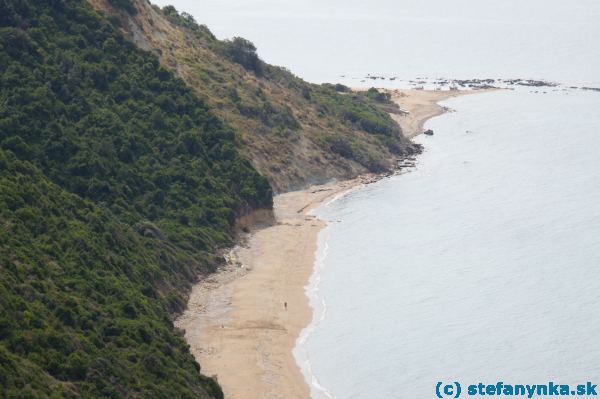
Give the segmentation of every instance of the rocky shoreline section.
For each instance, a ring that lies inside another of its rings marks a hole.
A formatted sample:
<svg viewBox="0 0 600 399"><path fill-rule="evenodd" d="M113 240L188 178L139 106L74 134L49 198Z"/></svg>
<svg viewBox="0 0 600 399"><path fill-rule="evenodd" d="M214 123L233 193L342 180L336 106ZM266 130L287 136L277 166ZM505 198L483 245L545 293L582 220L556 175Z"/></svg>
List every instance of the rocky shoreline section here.
<svg viewBox="0 0 600 399"><path fill-rule="evenodd" d="M514 89L518 87L526 87L559 91L578 90L600 92L600 87L595 87L587 85L578 86L570 85L566 85L556 82L544 80L519 78L504 79L500 78L485 78L457 79L438 77L419 77L412 79L404 80L396 76L388 76L367 74L366 76L353 78L363 84L369 82L378 82L385 83L389 86L390 82L419 90L431 89L432 90L469 90L494 89ZM347 75L341 75L342 77L347 78Z"/></svg>

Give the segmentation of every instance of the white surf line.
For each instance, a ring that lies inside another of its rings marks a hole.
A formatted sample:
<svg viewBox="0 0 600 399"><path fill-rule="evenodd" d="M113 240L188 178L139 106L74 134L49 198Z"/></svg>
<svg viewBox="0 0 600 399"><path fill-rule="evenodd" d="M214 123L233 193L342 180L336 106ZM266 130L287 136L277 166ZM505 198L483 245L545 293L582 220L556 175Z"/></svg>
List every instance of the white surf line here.
<svg viewBox="0 0 600 399"><path fill-rule="evenodd" d="M328 243L330 237L329 224L319 233L319 242L317 247L313 272L308 283L305 287L305 293L309 300L310 305L313 310L313 317L311 321L301 332L296 342L293 353L300 368L310 388L311 394L314 392L319 396L313 399L335 399L335 396L326 388L321 383L313 371L312 364L305 346L306 342L319 325L325 319L327 312L327 302L319 295L321 279L321 273L325 266L325 261L329 251L329 247ZM366 186L363 184L359 184L334 196L328 201L320 206L308 212L309 215L315 216L314 213L317 209L327 206L340 199L357 189Z"/></svg>
<svg viewBox="0 0 600 399"><path fill-rule="evenodd" d="M309 325L303 329L298 338L293 351L297 361L311 389L311 396L314 389L319 396L313 399L327 398L325 399L335 399L335 396L324 387L316 376L313 371L311 362L305 345L308 338L325 318L327 313L327 305L325 301L319 294L319 289L321 281L321 272L324 268L329 249L328 241L331 233L327 232L323 239L319 241L324 245L321 250L318 245L314 270L309 282L305 288L305 291L313 311L313 318ZM323 232L329 228L327 226Z"/></svg>

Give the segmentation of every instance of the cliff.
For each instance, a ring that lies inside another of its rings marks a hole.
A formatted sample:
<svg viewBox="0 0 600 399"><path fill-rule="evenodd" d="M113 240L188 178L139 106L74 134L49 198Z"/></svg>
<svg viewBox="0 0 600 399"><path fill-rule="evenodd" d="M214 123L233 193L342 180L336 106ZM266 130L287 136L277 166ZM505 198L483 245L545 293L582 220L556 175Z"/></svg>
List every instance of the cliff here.
<svg viewBox="0 0 600 399"><path fill-rule="evenodd" d="M404 136L396 123L388 113L400 111L383 93L356 93L341 85L317 85L308 83L295 76L287 69L270 65L259 59L252 43L240 38L227 41L217 40L206 26L198 24L189 14L179 13L172 7L159 8L144 0L130 0L131 7L116 6L109 0L89 0L94 7L109 15L122 32L140 48L157 54L163 66L176 72L200 97L210 104L218 115L239 134L244 145L244 151L260 173L268 179L276 192L285 192L334 179L347 179L365 172L382 172L393 168L397 159L416 150Z"/></svg>

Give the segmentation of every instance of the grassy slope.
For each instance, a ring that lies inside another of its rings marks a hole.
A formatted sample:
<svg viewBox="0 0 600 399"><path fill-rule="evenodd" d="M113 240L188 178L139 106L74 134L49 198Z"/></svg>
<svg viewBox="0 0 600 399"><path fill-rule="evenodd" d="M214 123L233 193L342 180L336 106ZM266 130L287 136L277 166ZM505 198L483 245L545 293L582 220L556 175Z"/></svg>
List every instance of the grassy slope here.
<svg viewBox="0 0 600 399"><path fill-rule="evenodd" d="M109 0L90 0L93 6L119 18L122 28L139 47L156 51L164 65L176 71L202 98L215 107L217 113L240 133L253 163L270 181L276 190L284 191L333 178L347 178L368 170L378 172L391 168L394 160L413 148L402 135L399 128L386 111L394 111L394 107L384 101L377 101L367 95L336 91L336 86L309 84L286 70L263 63L242 66L232 53L232 43L217 40L205 26L196 24L189 15L180 15L171 8L161 10L144 0L131 0L138 12L134 15L112 6Z"/></svg>
<svg viewBox="0 0 600 399"><path fill-rule="evenodd" d="M236 216L253 207L271 207L272 199L269 185L240 154L235 134L181 81L159 65L157 57L136 48L83 0L0 0L0 391L7 397L129 397L133 398L220 397L220 390L213 381L201 375L185 343L172 326L169 316L185 307L185 293L198 274L209 272L214 262L214 249L231 243L230 228Z"/></svg>

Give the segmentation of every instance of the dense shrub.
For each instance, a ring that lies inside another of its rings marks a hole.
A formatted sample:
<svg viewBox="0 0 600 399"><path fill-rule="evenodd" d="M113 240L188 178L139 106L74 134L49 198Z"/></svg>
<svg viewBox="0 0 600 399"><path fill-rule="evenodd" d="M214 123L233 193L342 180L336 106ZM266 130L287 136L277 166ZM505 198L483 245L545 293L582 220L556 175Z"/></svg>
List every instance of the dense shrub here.
<svg viewBox="0 0 600 399"><path fill-rule="evenodd" d="M125 9L127 11L132 14L135 14L137 11L134 4L132 0L109 0L109 2L115 6Z"/></svg>
<svg viewBox="0 0 600 399"><path fill-rule="evenodd" d="M184 27L197 34L203 37L209 38L211 40L216 40L216 38L209 29L206 25L197 23L192 15L188 13L184 12L179 13L174 6L169 5L162 8L162 11L167 18L174 24L179 26Z"/></svg>
<svg viewBox="0 0 600 399"><path fill-rule="evenodd" d="M390 93L385 92L381 92L375 88L372 87L366 91L365 94L368 97L378 102L385 103L390 103L391 101L391 97Z"/></svg>
<svg viewBox="0 0 600 399"><path fill-rule="evenodd" d="M83 0L0 0L0 386L6 397L101 397L164 398L223 397L215 382L201 375L185 343L174 331L169 316L185 307L185 292L198 275L213 268L213 249L231 242L230 229L236 215L251 207L271 207L272 199L269 185L240 154L235 134L172 73L160 67L156 56L136 49Z"/></svg>
<svg viewBox="0 0 600 399"><path fill-rule="evenodd" d="M333 113L341 117L346 121L369 133L376 135L393 137L397 143L400 137L401 132L397 124L392 120L387 112L377 107L373 100L377 95L372 92L366 95L360 93L338 94L336 88L329 85L321 85L318 90L313 92L312 99L321 105L324 113ZM379 93L384 97L385 97L383 93Z"/></svg>
<svg viewBox="0 0 600 399"><path fill-rule="evenodd" d="M388 169L386 163L379 154L375 153L361 145L358 141L349 138L337 133L325 135L323 140L329 148L331 152L335 153L345 158L351 159L365 166L370 172L377 173L383 172Z"/></svg>
<svg viewBox="0 0 600 399"><path fill-rule="evenodd" d="M256 52L256 48L254 44L246 39L240 37L236 37L229 41L226 42L226 53L231 59L233 61L241 65L246 69L253 72L258 76L262 76L264 72L264 67L263 63L259 58Z"/></svg>
<svg viewBox="0 0 600 399"><path fill-rule="evenodd" d="M189 278L207 266L167 242L139 235L133 228L123 223L108 210L63 189L51 182L34 166L18 159L10 152L0 150L0 296L0 384L5 397L109 397L170 398L223 397L213 381L201 376L185 342L174 333L169 318L169 297L182 299L180 290L189 285Z"/></svg>

